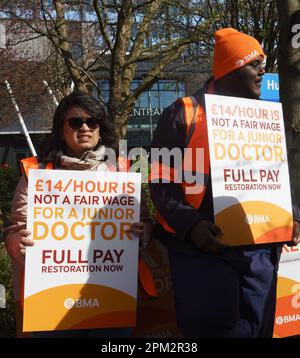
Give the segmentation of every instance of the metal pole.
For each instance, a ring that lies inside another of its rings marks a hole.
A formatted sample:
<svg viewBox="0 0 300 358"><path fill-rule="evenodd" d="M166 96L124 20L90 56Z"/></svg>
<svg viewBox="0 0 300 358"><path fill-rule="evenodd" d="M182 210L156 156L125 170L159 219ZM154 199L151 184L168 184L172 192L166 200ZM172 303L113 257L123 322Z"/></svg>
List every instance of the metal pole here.
<svg viewBox="0 0 300 358"><path fill-rule="evenodd" d="M150 90L148 90L149 107L149 110L150 114L149 112L150 126L150 132L151 142L153 138L153 133L152 118L152 114L151 99Z"/></svg>
<svg viewBox="0 0 300 358"><path fill-rule="evenodd" d="M27 142L30 148L31 152L33 156L37 156L37 154L33 145L30 137L25 124L22 116L11 89L9 82L6 79L4 82L6 86L6 88L10 95L12 103L13 103L15 109L20 123Z"/></svg>
<svg viewBox="0 0 300 358"><path fill-rule="evenodd" d="M53 100L53 102L56 106L57 107L59 103L58 102L53 92L47 82L48 81L43 80L43 82L45 85L48 92L51 96Z"/></svg>

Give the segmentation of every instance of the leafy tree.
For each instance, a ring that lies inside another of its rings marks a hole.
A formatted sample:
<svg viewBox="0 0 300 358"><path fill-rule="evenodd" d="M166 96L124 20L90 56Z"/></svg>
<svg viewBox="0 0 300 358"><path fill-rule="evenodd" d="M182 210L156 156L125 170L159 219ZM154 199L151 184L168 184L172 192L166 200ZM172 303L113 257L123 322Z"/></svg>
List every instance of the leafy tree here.
<svg viewBox="0 0 300 358"><path fill-rule="evenodd" d="M28 32L23 36L25 42L35 37L48 39L49 45L49 55L47 59L53 61L56 57L56 65L54 71L57 75L51 75L51 71L44 72L48 75L47 81L54 88L59 89L64 95L71 83L79 90L86 91L91 87L96 89L100 98L101 92L96 79L103 79L109 82L110 93L107 105L109 115L119 129L120 138L125 136L128 117L138 97L167 72L169 77L180 68L192 63L195 59L194 50L206 38L210 25L211 18L203 0L184 2L176 0L133 0L114 1L94 0L89 2L81 1L63 1L53 0L53 6L49 6L49 1L30 1L6 2L5 12L16 29L27 26ZM134 89L132 83L134 78L140 78L140 84ZM140 63L146 64L142 77L139 73ZM207 50L203 51L204 45L200 51L207 55ZM199 62L199 50L196 55Z"/></svg>
<svg viewBox="0 0 300 358"><path fill-rule="evenodd" d="M277 54L279 37L278 16L275 0L263 0L259 1L251 0L208 0L208 4L211 12L218 14L215 25L217 28L224 27L232 27L256 38L262 44L267 55L266 68L266 72L271 72L277 69Z"/></svg>
<svg viewBox="0 0 300 358"><path fill-rule="evenodd" d="M277 19L275 1L263 0L258 3L253 0L196 0L190 1L168 0L113 0L72 1L54 0L49 6L49 1L38 0L12 2L4 0L2 8L7 15L11 27L15 29L15 43L19 45L31 41L48 41L47 57L37 62L42 69L44 77L59 97L69 91L71 82L77 88L83 91L93 88L101 100L101 90L98 80L106 80L109 85L109 99L107 103L108 113L118 129L120 138L125 136L128 117L140 95L149 89L160 78L178 78L183 69L190 72L209 67L213 45L213 32L220 27L231 26L250 34L263 41L268 56L267 69L272 69L276 63ZM138 86L133 89L133 79L140 79Z"/></svg>

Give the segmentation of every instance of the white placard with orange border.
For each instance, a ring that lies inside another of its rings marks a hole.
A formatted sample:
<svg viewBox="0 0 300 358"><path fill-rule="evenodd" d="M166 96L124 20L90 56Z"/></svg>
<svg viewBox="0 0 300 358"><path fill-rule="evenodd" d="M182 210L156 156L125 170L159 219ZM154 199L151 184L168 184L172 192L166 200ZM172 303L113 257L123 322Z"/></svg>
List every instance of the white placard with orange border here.
<svg viewBox="0 0 300 358"><path fill-rule="evenodd" d="M139 173L127 173L57 170L29 170L28 210L27 227L31 232L35 245L26 250L23 331L62 330L113 327L127 327L135 325L136 315L138 248L138 238L126 232L130 224L139 221L141 180Z"/></svg>
<svg viewBox="0 0 300 358"><path fill-rule="evenodd" d="M216 224L221 227L224 233L222 240L230 245L260 244L262 243L287 241L291 239L293 223L290 188L282 107L280 103L262 101L231 97L211 95L205 95L212 181L214 211Z"/></svg>
<svg viewBox="0 0 300 358"><path fill-rule="evenodd" d="M290 247L284 245L282 251L278 274L277 291L277 297L274 330L274 337L279 338L298 335L300 334L300 243L298 246Z"/></svg>

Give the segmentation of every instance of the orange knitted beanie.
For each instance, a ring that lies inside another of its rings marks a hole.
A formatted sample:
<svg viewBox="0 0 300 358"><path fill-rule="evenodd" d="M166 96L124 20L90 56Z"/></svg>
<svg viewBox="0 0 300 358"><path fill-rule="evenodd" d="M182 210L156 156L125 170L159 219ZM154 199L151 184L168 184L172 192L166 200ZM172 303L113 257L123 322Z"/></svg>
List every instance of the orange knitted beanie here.
<svg viewBox="0 0 300 358"><path fill-rule="evenodd" d="M214 57L213 64L213 75L215 80L216 80L235 70L244 66L259 56L265 57L262 47L256 39L246 34L239 32L232 28L224 28L216 31L214 36L215 38Z"/></svg>

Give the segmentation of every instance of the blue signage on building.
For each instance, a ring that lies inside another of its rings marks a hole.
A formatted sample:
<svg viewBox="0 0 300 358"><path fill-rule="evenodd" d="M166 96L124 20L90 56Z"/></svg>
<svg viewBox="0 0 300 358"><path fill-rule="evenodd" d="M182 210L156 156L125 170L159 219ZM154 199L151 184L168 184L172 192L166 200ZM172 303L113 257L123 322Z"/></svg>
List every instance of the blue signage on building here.
<svg viewBox="0 0 300 358"><path fill-rule="evenodd" d="M266 73L263 77L261 88L261 94L260 99L268 101L280 102L279 93L279 78L278 74L276 74Z"/></svg>

